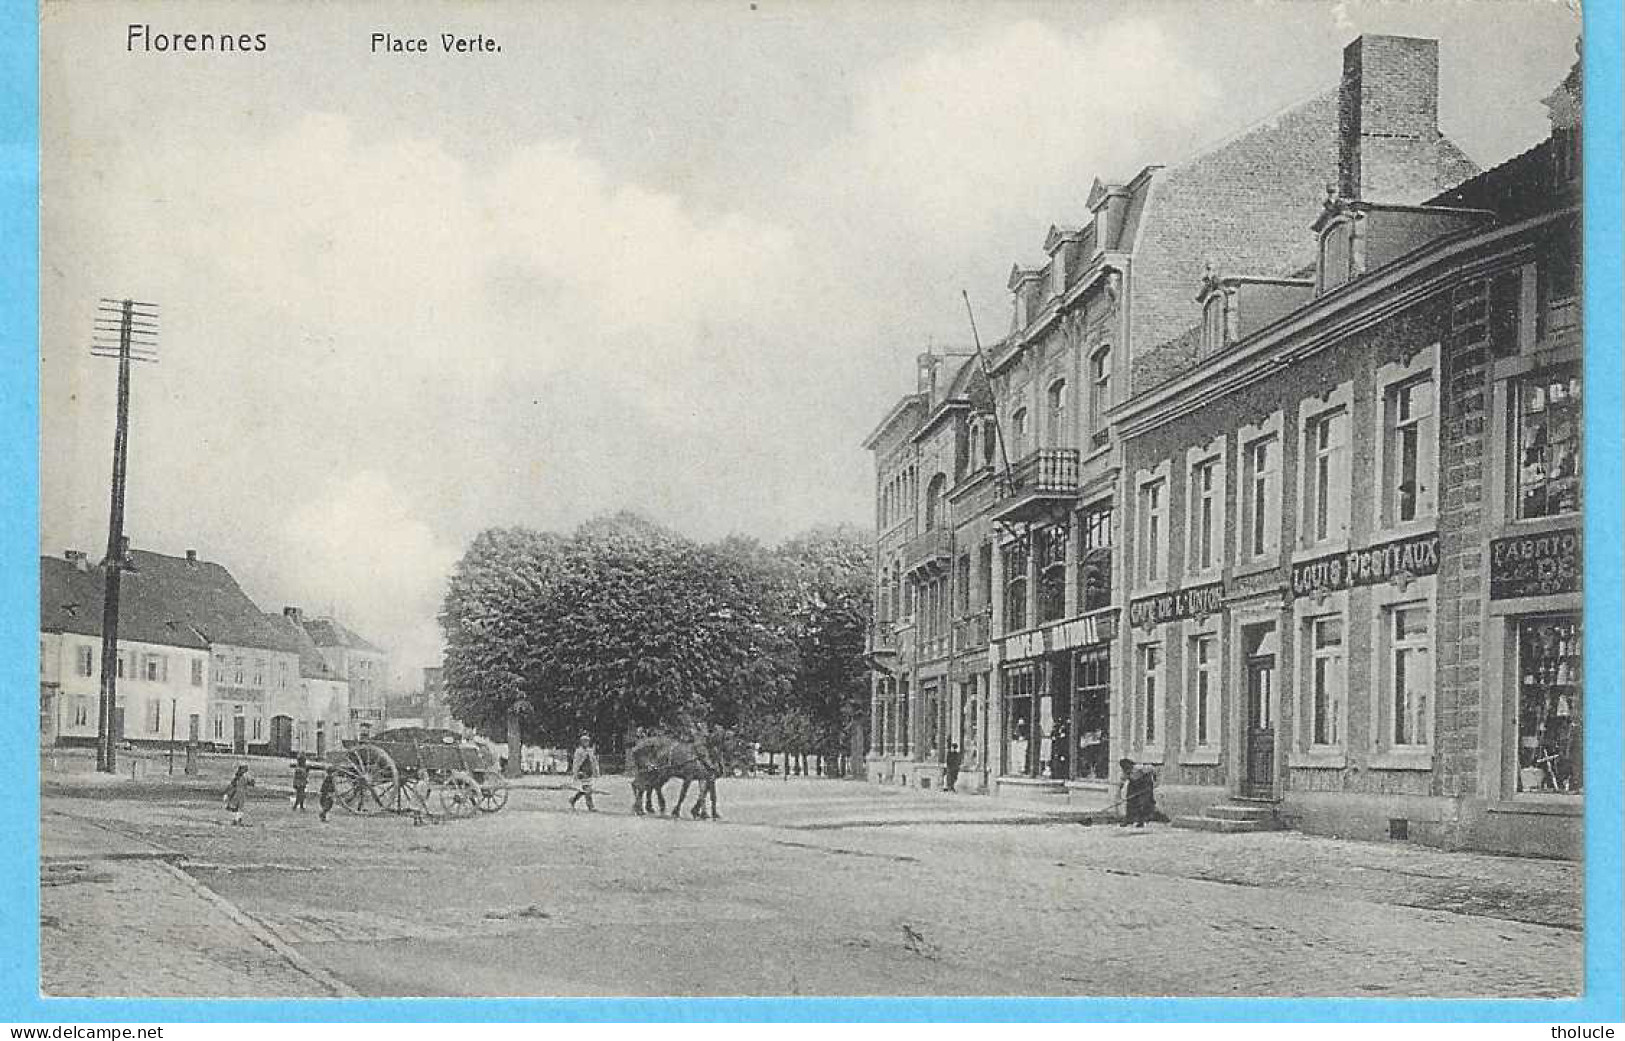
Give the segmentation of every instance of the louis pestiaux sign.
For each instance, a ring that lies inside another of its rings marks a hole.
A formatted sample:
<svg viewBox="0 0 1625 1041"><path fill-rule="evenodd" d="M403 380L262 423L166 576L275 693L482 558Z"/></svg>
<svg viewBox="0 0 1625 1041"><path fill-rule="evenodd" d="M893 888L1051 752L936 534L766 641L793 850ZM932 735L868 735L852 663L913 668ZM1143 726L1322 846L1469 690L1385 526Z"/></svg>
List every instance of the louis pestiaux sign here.
<svg viewBox="0 0 1625 1041"><path fill-rule="evenodd" d="M1435 574L1438 567L1438 533L1430 533L1392 541L1368 548L1352 550L1295 564L1291 573L1291 590L1295 598L1389 581L1401 575L1416 578Z"/></svg>

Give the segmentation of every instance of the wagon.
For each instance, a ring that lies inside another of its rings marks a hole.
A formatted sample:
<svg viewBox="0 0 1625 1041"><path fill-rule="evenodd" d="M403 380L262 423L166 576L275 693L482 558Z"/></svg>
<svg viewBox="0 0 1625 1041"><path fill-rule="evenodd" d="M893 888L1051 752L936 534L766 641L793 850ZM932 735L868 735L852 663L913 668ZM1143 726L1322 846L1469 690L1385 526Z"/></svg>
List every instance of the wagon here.
<svg viewBox="0 0 1625 1041"><path fill-rule="evenodd" d="M500 811L509 799L508 783L499 770L496 758L486 747L449 730L415 727L389 729L349 744L326 763L336 780L335 802L349 812L363 815L389 812L461 818Z"/></svg>

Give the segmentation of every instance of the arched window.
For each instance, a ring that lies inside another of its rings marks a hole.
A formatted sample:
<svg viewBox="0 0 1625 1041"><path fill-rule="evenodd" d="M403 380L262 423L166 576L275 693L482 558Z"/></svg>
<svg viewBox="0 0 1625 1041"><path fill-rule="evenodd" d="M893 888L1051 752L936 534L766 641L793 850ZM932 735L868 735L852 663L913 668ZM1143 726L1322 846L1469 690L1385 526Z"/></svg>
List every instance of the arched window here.
<svg viewBox="0 0 1625 1041"><path fill-rule="evenodd" d="M1027 597L1030 548L1026 540L1018 539L1007 546L1004 554L1005 588L1005 632L1014 632L1027 628Z"/></svg>
<svg viewBox="0 0 1625 1041"><path fill-rule="evenodd" d="M1327 292L1357 277L1361 272L1358 219L1347 218L1334 220L1322 230L1320 241L1320 292Z"/></svg>
<svg viewBox="0 0 1625 1041"><path fill-rule="evenodd" d="M990 467L994 466L997 449L997 428L990 418L982 422L982 459L983 465Z"/></svg>
<svg viewBox="0 0 1625 1041"><path fill-rule="evenodd" d="M1013 412L1011 426L1012 432L1011 447L1016 457L1020 458L1024 454L1027 429L1027 411L1024 407Z"/></svg>
<svg viewBox="0 0 1625 1041"><path fill-rule="evenodd" d="M1108 435L1105 415L1112 405L1111 394L1111 348L1105 345L1093 354L1090 361L1090 411L1089 422L1091 426L1092 441L1096 445L1105 444Z"/></svg>
<svg viewBox="0 0 1625 1041"><path fill-rule="evenodd" d="M1047 392L1048 421L1047 439L1050 447L1067 447L1069 439L1069 432L1067 428L1067 391L1065 379L1057 380L1050 385Z"/></svg>
<svg viewBox="0 0 1625 1041"><path fill-rule="evenodd" d="M1203 354L1212 354L1223 350L1228 341L1227 317L1226 313L1228 300L1226 293L1222 289L1213 291L1206 300L1204 310Z"/></svg>
<svg viewBox="0 0 1625 1041"><path fill-rule="evenodd" d="M928 483L925 507L925 530L932 530L946 522L945 510L946 506L945 497L947 482L944 474L936 473Z"/></svg>

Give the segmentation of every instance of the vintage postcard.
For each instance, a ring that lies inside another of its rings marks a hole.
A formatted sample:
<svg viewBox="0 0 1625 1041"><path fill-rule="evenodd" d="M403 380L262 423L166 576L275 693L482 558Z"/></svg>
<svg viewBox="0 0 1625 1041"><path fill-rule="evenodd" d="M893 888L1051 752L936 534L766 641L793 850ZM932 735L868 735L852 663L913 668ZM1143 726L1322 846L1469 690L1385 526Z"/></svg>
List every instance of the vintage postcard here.
<svg viewBox="0 0 1625 1041"><path fill-rule="evenodd" d="M1563 3L1077 2L242 3L45 1L39 12L39 992L48 998L1204 998L1375 999L1587 999L1588 840L1618 842L1619 821L1587 816L1599 790L1617 811L1617 635L1589 615L1586 528L1601 483L1586 300L1585 138L1600 118L1617 139L1617 97L1594 103L1579 9Z"/></svg>

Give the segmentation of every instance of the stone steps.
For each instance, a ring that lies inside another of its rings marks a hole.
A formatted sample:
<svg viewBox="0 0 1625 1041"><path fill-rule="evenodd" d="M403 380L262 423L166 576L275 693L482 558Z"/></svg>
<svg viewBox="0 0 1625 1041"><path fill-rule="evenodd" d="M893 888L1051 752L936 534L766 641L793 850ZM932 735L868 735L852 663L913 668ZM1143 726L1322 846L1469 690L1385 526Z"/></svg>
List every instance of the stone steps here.
<svg viewBox="0 0 1625 1041"><path fill-rule="evenodd" d="M1172 823L1175 827L1223 833L1244 833L1285 830L1285 825L1272 803L1258 803L1232 802L1209 807L1201 816L1183 816L1175 818Z"/></svg>

